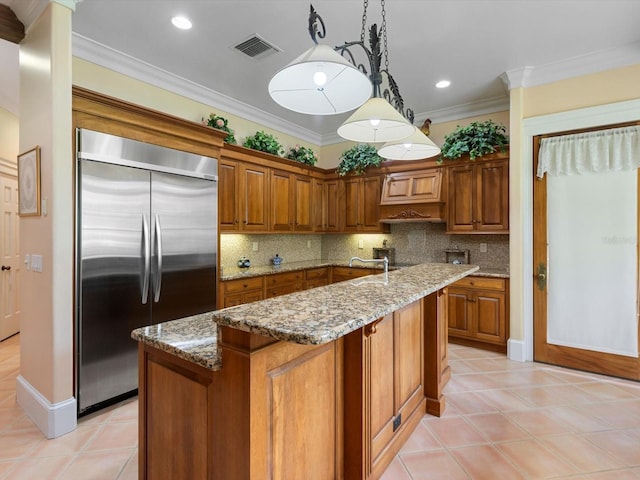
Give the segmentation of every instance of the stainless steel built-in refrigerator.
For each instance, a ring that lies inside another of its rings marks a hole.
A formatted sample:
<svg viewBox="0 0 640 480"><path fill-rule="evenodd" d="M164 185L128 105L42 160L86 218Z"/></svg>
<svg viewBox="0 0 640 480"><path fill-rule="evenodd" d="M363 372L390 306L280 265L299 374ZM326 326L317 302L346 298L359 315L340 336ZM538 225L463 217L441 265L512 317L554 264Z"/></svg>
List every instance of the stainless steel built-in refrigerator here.
<svg viewBox="0 0 640 480"><path fill-rule="evenodd" d="M76 394L79 416L136 393L137 387L137 343L129 336L133 329L212 310L216 307L217 194L217 160L210 158L80 128L77 137L77 202L76 229L77 241L76 276Z"/></svg>

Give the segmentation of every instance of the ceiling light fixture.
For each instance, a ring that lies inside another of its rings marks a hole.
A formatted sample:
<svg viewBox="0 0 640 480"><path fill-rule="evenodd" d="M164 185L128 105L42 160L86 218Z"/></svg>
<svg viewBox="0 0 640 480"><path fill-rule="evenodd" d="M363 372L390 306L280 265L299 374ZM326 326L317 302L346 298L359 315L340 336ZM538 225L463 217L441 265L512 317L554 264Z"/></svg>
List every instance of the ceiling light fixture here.
<svg viewBox="0 0 640 480"><path fill-rule="evenodd" d="M413 125L414 114L410 107L406 109L397 84L389 70L385 0L381 0L382 26L379 32L376 23L369 28L369 49L365 44L365 37L368 0L364 0L360 40L348 42L334 47L319 45L316 38L324 38L326 34L325 24L311 4L309 19L309 34L316 45L278 72L269 83L269 92L275 101L286 108L302 113L323 115L345 112L360 107L338 130L338 134L346 139L359 142L384 142L400 139L413 134L416 129ZM363 63L357 63L351 47L359 46L367 57L369 72ZM321 86L314 83L313 78L320 70L327 74L326 84ZM384 65L380 64L384 54ZM367 80L365 85L362 78Z"/></svg>
<svg viewBox="0 0 640 480"><path fill-rule="evenodd" d="M447 80L441 80L435 84L436 88L440 88L440 89L449 87L451 84L451 82Z"/></svg>
<svg viewBox="0 0 640 480"><path fill-rule="evenodd" d="M190 20L185 17L181 16L176 16L171 19L172 24L176 27L180 29L187 30L192 28L192 24Z"/></svg>

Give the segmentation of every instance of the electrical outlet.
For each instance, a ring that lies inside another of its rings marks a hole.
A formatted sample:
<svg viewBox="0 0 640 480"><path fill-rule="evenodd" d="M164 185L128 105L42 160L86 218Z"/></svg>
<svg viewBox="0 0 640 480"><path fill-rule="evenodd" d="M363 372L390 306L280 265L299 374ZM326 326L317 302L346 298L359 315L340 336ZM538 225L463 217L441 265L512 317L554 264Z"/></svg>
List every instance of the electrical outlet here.
<svg viewBox="0 0 640 480"><path fill-rule="evenodd" d="M252 246L252 250L255 252L257 252L259 248L258 247L258 242L253 242Z"/></svg>
<svg viewBox="0 0 640 480"><path fill-rule="evenodd" d="M311 240L307 240L307 248L310 249L311 247Z"/></svg>
<svg viewBox="0 0 640 480"><path fill-rule="evenodd" d="M37 255L33 254L32 256L31 254L31 270L35 272L40 272L40 274L43 270L43 259L42 255Z"/></svg>
<svg viewBox="0 0 640 480"><path fill-rule="evenodd" d="M358 240L358 247L359 249L363 249L364 247L364 241L365 240L362 239Z"/></svg>
<svg viewBox="0 0 640 480"><path fill-rule="evenodd" d="M486 253L487 251L487 244L485 243L480 243L480 252L482 253Z"/></svg>

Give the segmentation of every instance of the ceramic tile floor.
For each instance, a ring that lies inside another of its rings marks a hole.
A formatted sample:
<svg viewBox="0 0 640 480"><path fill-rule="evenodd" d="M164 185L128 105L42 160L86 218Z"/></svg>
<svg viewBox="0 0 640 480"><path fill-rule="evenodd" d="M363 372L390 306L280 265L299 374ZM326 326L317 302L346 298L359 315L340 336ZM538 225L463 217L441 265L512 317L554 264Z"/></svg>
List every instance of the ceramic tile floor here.
<svg viewBox="0 0 640 480"><path fill-rule="evenodd" d="M503 480L534 479L617 480L640 479L640 383L583 373L536 363L521 363L508 360L502 355L450 344L450 360L453 376L446 388L447 408L443 418L426 416L384 474L381 480L433 480L446 479ZM15 380L19 371L19 335L0 343L0 480L19 479L123 480L137 479L137 401L133 399L82 419L74 432L53 440L45 439L15 402Z"/></svg>

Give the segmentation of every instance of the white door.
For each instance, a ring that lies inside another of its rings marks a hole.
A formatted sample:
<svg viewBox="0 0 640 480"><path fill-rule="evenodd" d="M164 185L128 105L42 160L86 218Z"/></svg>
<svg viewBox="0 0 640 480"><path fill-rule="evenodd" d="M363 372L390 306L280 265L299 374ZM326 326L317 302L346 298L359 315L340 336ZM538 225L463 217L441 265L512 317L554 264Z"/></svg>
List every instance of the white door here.
<svg viewBox="0 0 640 480"><path fill-rule="evenodd" d="M18 186L17 179L11 176L0 174L0 215L2 227L0 231L0 260L1 264L0 277L0 341L18 332L20 323L19 287L21 268L19 245L18 200Z"/></svg>

